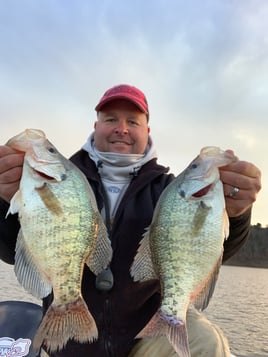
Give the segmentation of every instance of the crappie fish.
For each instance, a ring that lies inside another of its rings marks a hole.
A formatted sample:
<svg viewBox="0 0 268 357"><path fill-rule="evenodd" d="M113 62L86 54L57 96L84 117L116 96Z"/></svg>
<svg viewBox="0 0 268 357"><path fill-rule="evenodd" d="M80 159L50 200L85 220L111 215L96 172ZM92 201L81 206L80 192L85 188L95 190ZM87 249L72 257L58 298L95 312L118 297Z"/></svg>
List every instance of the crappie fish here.
<svg viewBox="0 0 268 357"><path fill-rule="evenodd" d="M199 310L206 308L212 295L222 260L223 244L229 233L229 222L225 207L225 203L222 183L220 179L218 167L226 165L238 160L233 154L215 147L205 147L183 172L168 185L161 195L155 209L151 225L145 233L131 268L131 274L135 281L142 282L151 279L159 279L161 290L161 305L158 311L140 333L136 337L166 335L178 355L182 357L190 357L186 323L186 314L189 306L193 304Z"/></svg>
<svg viewBox="0 0 268 357"><path fill-rule="evenodd" d="M40 130L26 129L25 131L9 140L6 144L15 149L25 152L23 171L19 189L12 199L8 213L12 214L18 212L21 228L17 239L15 259L15 273L20 284L33 295L38 298L44 298L53 291L53 301L43 318L34 339L34 347L39 348L43 343L50 352L62 349L70 338L82 343L91 342L98 337L97 326L81 294L81 282L85 263L96 275L109 265L112 255L112 250L105 225L98 211L94 195L90 186L83 173L70 161L63 157Z"/></svg>

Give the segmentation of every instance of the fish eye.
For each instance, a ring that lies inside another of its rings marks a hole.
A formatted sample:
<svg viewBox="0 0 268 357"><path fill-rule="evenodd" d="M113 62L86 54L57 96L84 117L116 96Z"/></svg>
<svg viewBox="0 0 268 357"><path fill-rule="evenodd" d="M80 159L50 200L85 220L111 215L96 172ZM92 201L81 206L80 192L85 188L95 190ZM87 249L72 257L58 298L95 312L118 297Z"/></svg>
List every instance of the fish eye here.
<svg viewBox="0 0 268 357"><path fill-rule="evenodd" d="M50 153L55 153L56 151L53 147L49 147L48 150Z"/></svg>
<svg viewBox="0 0 268 357"><path fill-rule="evenodd" d="M194 163L194 164L191 165L191 169L195 169L199 166L198 165Z"/></svg>

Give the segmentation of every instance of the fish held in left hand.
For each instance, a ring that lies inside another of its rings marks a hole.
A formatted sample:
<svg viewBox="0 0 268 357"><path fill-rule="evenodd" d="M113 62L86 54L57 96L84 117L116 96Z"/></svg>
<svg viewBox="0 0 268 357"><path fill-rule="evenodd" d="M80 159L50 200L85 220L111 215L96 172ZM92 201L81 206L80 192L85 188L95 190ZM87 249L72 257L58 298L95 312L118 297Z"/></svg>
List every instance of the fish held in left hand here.
<svg viewBox="0 0 268 357"><path fill-rule="evenodd" d="M81 282L85 263L94 274L98 274L109 265L112 255L112 249L106 228L98 210L93 192L84 174L70 161L61 155L49 141L41 130L28 129L9 140L6 145L25 153L22 176L19 189L12 199L8 213L18 213L21 227L17 241L15 259L15 273L20 284L29 292L36 297L41 299L53 292L53 301L45 314L37 331L34 341L34 347L39 348L42 344L49 351L53 352L63 348L69 339L73 339L81 343L91 342L99 336L96 324L81 294Z"/></svg>
<svg viewBox="0 0 268 357"><path fill-rule="evenodd" d="M218 168L238 160L232 153L216 147L205 147L183 172L168 185L161 195L155 208L151 225L145 233L131 268L131 274L134 280L142 282L151 279L159 279L161 291L161 305L158 311L140 333L137 337L166 335L179 357L190 357L189 347L186 324L186 314L189 306L193 304L197 309L202 310L206 308L213 293L222 260L224 238L227 239L229 232L229 222L225 207L225 203L222 184Z"/></svg>

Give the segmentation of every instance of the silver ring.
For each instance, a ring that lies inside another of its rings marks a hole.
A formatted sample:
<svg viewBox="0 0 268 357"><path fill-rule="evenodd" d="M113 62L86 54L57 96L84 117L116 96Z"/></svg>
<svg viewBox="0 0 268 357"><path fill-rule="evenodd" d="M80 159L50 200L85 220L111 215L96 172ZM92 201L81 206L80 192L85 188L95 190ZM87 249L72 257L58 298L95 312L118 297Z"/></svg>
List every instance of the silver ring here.
<svg viewBox="0 0 268 357"><path fill-rule="evenodd" d="M233 188L229 194L229 197L234 198L237 194L239 192L239 188L237 187L233 187Z"/></svg>

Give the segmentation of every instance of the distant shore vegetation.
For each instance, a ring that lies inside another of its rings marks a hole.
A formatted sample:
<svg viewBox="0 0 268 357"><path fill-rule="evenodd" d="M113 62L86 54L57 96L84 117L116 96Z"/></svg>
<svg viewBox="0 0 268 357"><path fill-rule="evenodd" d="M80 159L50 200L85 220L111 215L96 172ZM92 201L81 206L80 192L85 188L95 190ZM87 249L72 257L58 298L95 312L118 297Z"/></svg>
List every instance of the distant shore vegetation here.
<svg viewBox="0 0 268 357"><path fill-rule="evenodd" d="M247 241L237 253L231 258L226 261L225 265L232 265L252 267L268 268L268 227L263 228L261 224L258 224L251 226L250 235Z"/></svg>

